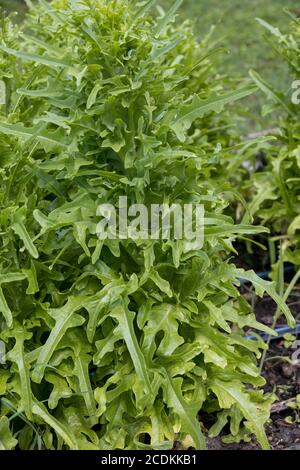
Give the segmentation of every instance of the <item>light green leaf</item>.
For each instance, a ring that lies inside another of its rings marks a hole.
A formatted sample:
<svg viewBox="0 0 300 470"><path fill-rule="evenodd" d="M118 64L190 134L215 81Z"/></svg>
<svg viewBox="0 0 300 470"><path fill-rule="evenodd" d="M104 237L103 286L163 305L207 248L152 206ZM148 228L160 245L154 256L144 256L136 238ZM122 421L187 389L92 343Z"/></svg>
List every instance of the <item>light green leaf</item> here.
<svg viewBox="0 0 300 470"><path fill-rule="evenodd" d="M257 295L261 297L265 291L273 299L284 314L290 327L295 327L295 320L288 306L277 293L274 285L272 282L266 281L260 278L253 270L249 271L245 271L242 269L237 269L237 276L242 279L246 280L252 283L256 291Z"/></svg>
<svg viewBox="0 0 300 470"><path fill-rule="evenodd" d="M158 22L156 30L156 36L158 37L165 29L172 20L173 22L176 13L183 2L183 0L176 0L174 3L166 13Z"/></svg>
<svg viewBox="0 0 300 470"><path fill-rule="evenodd" d="M65 68L70 66L71 65L66 62L62 61L58 59L51 58L46 56L41 56L36 54L32 54L20 51L15 50L7 47L3 45L0 45L0 50L2 50L8 54L12 55L18 58L22 59L26 61L33 62L45 65L56 68L57 67L61 67Z"/></svg>
<svg viewBox="0 0 300 470"><path fill-rule="evenodd" d="M7 356L8 360L15 362L18 368L20 380L20 384L22 393L21 399L21 403L26 415L29 420L32 420L32 396L30 380L29 367L25 360L24 353L24 342L26 339L30 339L32 335L29 333L25 333L20 326L13 329L14 336L16 340L15 345L13 349L8 352Z"/></svg>
<svg viewBox="0 0 300 470"><path fill-rule="evenodd" d="M193 403L187 404L182 394L182 378L172 378L166 373L167 382L165 385L165 392L167 396L168 407L169 406L173 409L174 413L178 415L181 419L182 426L181 431L191 435L194 442L195 448L198 450L204 450L206 447L206 442L201 430L200 423L197 418L197 403Z"/></svg>
<svg viewBox="0 0 300 470"><path fill-rule="evenodd" d="M38 251L30 237L25 226L20 220L19 222L17 222L12 225L12 229L20 238L23 242L25 247L32 257L36 259L40 256L39 255Z"/></svg>
<svg viewBox="0 0 300 470"><path fill-rule="evenodd" d="M228 382L224 382L218 379L214 379L211 383L211 388L216 395L219 401L220 407L226 409L235 404L239 407L243 414L250 423L253 430L254 431L258 441L263 449L269 449L270 447L264 429L264 424L268 418L270 413L268 404L261 406L252 402L246 391L242 390L241 385L237 382L233 380Z"/></svg>
<svg viewBox="0 0 300 470"><path fill-rule="evenodd" d="M183 106L177 113L175 118L171 124L171 127L180 141L184 142L186 137L186 132L195 120L202 117L206 114L212 112L218 113L222 111L223 107L227 104L243 98L252 94L258 89L256 87L250 86L235 92L228 93L225 95L207 99L208 100L202 100L197 96L194 97L192 104Z"/></svg>
<svg viewBox="0 0 300 470"><path fill-rule="evenodd" d="M40 383L43 377L44 372L51 358L53 353L69 327L70 328L82 325L84 323L85 319L79 315L74 313L83 307L84 303L84 297L69 297L67 303L61 308L53 309L48 312L56 321L55 325L51 332L49 337L42 348L38 357L37 362L32 373L32 380L37 383Z"/></svg>
<svg viewBox="0 0 300 470"><path fill-rule="evenodd" d="M45 406L40 402L34 399L33 408L33 413L38 416L44 421L52 428L55 430L58 435L64 440L71 450L77 450L78 446L76 441L73 436L69 428L68 428L62 423L48 412Z"/></svg>
<svg viewBox="0 0 300 470"><path fill-rule="evenodd" d="M275 102L279 104L291 115L293 115L293 113L290 108L288 104L286 102L283 95L275 90L271 85L264 80L262 78L256 71L252 70L249 73L251 77L258 87L270 98Z"/></svg>
<svg viewBox="0 0 300 470"><path fill-rule="evenodd" d="M1 418L0 416L0 450L12 450L16 447L18 443L17 439L14 438L10 430L9 424L9 420L6 416L2 416Z"/></svg>
<svg viewBox="0 0 300 470"><path fill-rule="evenodd" d="M146 362L143 354L140 348L134 329L133 321L135 316L133 312L128 309L128 301L122 300L112 311L110 315L118 321L118 325L115 330L117 336L121 335L126 343L128 349L134 366L136 370L137 374L141 379L147 393L151 396L152 394L152 390L151 383L147 368Z"/></svg>

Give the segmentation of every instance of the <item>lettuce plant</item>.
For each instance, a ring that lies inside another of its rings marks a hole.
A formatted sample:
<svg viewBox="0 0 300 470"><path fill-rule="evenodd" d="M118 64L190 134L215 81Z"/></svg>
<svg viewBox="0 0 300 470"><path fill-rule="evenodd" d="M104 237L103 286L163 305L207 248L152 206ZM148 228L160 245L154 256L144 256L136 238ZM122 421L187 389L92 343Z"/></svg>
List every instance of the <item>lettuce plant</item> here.
<svg viewBox="0 0 300 470"><path fill-rule="evenodd" d="M226 137L215 129L224 120L223 107L253 92L253 87L230 91L223 89L222 79L213 73L208 41L198 44L187 24L174 25L174 15L181 2L177 0L169 11L150 16L154 1L138 3L125 0L57 0L50 3L42 0L31 8L23 26L16 27L3 18L1 31L0 78L6 90L0 118L0 206L0 287L1 337L6 346L6 362L0 369L1 418L0 423L0 443L3 448L92 449L171 449L175 439L188 442L196 448L205 449L205 430L201 422L206 412L216 417L209 435L217 435L228 422L234 438L253 432L263 448L269 447L264 430L272 398L259 390L264 381L255 365L265 343L244 339L244 327L273 332L257 322L251 308L237 290L242 278L253 283L259 296L266 292L275 299L292 325L291 312L277 295L271 283L262 281L253 273L238 269L230 261L233 241L239 236L265 230L251 225L237 225L223 213L228 204L228 187L223 187L210 176ZM185 240L99 239L97 235L97 206L102 203L116 204L123 195L132 203L156 203L203 204L205 208L205 239L202 249L196 249Z"/></svg>
<svg viewBox="0 0 300 470"><path fill-rule="evenodd" d="M279 126L275 136L277 141L267 151L267 165L262 172L254 175L253 184L255 194L252 200L250 209L260 220L264 224L271 228L272 233L286 235L286 241L283 247L286 259L294 264L300 264L299 230L300 226L300 201L299 197L300 189L300 124L299 120L300 112L299 88L300 82L300 20L294 17L289 32L286 34L262 20L258 20L267 30L266 38L280 59L286 61L290 71L287 85L285 91L275 89L271 84L266 82L257 72L251 71L252 78L255 82L267 96L268 101L263 110L265 114L269 113L275 110L279 113Z"/></svg>

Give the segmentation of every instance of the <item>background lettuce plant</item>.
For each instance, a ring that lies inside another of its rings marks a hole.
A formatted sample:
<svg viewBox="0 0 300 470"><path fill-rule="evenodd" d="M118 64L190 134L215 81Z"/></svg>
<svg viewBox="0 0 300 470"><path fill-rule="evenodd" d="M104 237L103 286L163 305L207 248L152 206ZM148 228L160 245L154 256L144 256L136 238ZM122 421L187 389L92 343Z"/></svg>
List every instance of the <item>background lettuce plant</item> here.
<svg viewBox="0 0 300 470"><path fill-rule="evenodd" d="M300 79L300 20L294 17L288 34L283 34L279 29L274 27L262 20L258 20L267 30L266 39L277 55L280 60L285 60L290 69L290 73L285 90L277 90L271 84L267 82L256 72L251 72L252 78L265 94L269 100L263 108L263 113L266 115L276 110L281 114L275 134L276 141L267 151L267 165L262 172L255 174L251 184L254 190L254 196L250 205L250 212L257 217L260 221L271 229L272 233L287 236L283 246L286 259L295 264L300 265L299 229L300 225L300 148L300 105L293 102L292 95L296 90L292 88L293 82Z"/></svg>
<svg viewBox="0 0 300 470"><path fill-rule="evenodd" d="M228 137L216 129L227 114L218 115L225 105L252 93L253 86L232 92L222 90L222 79L213 73L208 42L200 44L195 40L188 25L174 26L173 19L180 0L168 11L153 18L149 12L155 1L140 3L122 0L57 0L50 3L40 0L37 6L32 6L23 26L13 26L8 19L2 19L1 31L0 78L6 84L6 96L0 115L1 203L0 289L1 337L7 348L6 364L0 367L1 416L0 425L1 448L96 449L116 449L172 448L175 439L183 440L187 435L194 448L205 448L205 439L198 413L212 413L217 418L209 435L217 435L229 421L230 431L235 438L253 432L263 448L269 447L264 430L272 399L258 388L265 383L255 364L265 343L243 338L243 327L272 332L259 323L238 290L241 277L252 282L259 296L266 292L273 297L292 324L290 311L276 294L272 284L261 280L252 272L246 272L231 263L232 243L238 236L263 231L261 227L237 225L223 213L228 204L229 186L223 187L210 175ZM99 240L96 235L96 208L102 202L115 204L123 194L133 203L203 203L206 211L205 242L202 250L196 250L185 240Z"/></svg>

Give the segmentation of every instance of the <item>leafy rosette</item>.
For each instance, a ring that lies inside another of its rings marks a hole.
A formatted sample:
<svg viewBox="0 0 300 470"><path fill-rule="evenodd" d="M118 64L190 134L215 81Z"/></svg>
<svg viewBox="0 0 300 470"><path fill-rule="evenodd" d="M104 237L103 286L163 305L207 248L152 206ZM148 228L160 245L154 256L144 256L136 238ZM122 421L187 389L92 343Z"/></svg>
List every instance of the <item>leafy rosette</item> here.
<svg viewBox="0 0 300 470"><path fill-rule="evenodd" d="M252 282L259 296L266 292L274 297L292 325L291 312L276 294L273 284L261 280L253 273L237 269L230 259L234 239L265 230L251 225L237 225L224 212L232 196L229 185L221 185L210 176L227 137L215 130L226 117L225 106L252 93L253 87L229 91L214 72L209 44L196 42L188 24L173 25L179 1L167 12L160 10L154 18L150 13L155 1L140 3L123 0L58 0L51 3L40 0L37 6L32 6L23 26L14 27L6 19L1 31L0 78L5 83L6 101L1 105L0 128L0 205L0 286L1 338L6 344L6 363L0 367L1 418L0 423L0 443L2 448L93 449L170 449L178 439L200 449L205 447L204 415L208 413L216 418L209 435L219 434L228 421L235 440L254 432L262 448L269 447L264 430L272 398L259 390L264 382L255 363L265 345L262 340L250 341L243 336L245 327L273 333L271 329L259 323L238 289L241 279ZM205 211L204 245L200 249L185 239L100 239L97 235L97 207L105 202L117 206L120 196L127 196L129 204L203 204Z"/></svg>

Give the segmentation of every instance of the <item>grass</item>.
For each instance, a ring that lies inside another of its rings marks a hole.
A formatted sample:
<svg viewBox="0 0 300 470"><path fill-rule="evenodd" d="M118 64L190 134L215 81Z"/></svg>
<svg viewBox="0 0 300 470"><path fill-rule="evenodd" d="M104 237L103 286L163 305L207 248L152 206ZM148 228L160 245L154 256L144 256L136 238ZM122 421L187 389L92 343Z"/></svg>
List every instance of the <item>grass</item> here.
<svg viewBox="0 0 300 470"><path fill-rule="evenodd" d="M236 79L248 77L249 70L253 68L257 71L267 80L273 83L275 87L284 89L287 82L287 68L283 62L277 59L273 51L263 39L264 30L256 20L257 17L261 18L284 31L288 30L289 18L283 9L300 9L300 0L253 0L249 1L233 0L182 0L181 13L187 18L191 18L195 25L195 32L200 38L209 32L211 25L216 25L213 35L226 49L228 54L222 54L222 59L219 64L220 72L225 73L230 77ZM248 99L249 115L240 126L243 133L257 131L276 125L276 116L261 119L261 109L265 99L263 95L258 94ZM174 0L163 0L166 5L172 4Z"/></svg>
<svg viewBox="0 0 300 470"><path fill-rule="evenodd" d="M262 27L256 22L255 18L259 17L283 29L287 28L289 20L283 9L295 9L300 7L299 0L252 0L248 2L237 0L183 0L183 4L181 8L184 15L191 18L195 21L195 31L199 36L203 36L209 29L210 25L214 24L217 25L215 35L220 38L222 42L228 50L228 55L226 59L223 63L224 70L236 76L238 75L245 76L250 68L254 67L271 74L275 73L277 68L277 64L272 52L267 44L262 43ZM173 0L166 0L169 5Z"/></svg>
<svg viewBox="0 0 300 470"><path fill-rule="evenodd" d="M24 0L0 0L0 8L5 11L10 13L11 12L18 12L17 21L22 21L26 8L26 4Z"/></svg>

